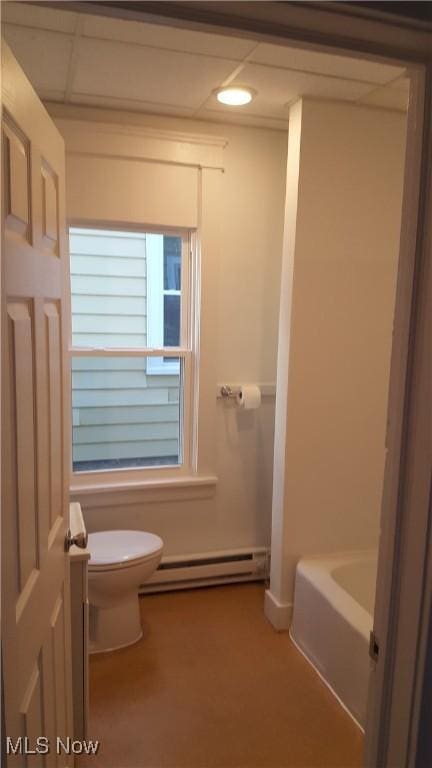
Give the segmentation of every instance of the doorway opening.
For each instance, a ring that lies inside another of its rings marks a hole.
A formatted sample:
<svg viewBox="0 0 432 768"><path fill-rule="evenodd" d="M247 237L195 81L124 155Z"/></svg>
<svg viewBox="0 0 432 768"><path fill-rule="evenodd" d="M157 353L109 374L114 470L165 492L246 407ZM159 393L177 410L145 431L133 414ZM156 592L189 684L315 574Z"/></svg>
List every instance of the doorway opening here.
<svg viewBox="0 0 432 768"><path fill-rule="evenodd" d="M198 718L196 704L206 699L198 676L185 674L201 644L184 637L184 658L165 645L164 633L188 632L179 615L201 615L203 663L212 663L211 653L226 654L232 626L238 653L244 652L248 621L235 623L243 599L254 615L266 578L265 616L277 630L289 630L294 612L294 641L319 673L330 667L332 648L315 641L324 624L323 607L330 607L329 625L344 646L326 682L358 725L348 724L339 756L330 751L327 764L358 764L367 706L368 634L373 625L374 579L384 473L389 378L403 195L410 78L404 66L248 39L93 15L73 10L6 3L2 21L5 38L66 143L66 217L81 226L71 231L72 313L76 307L76 333L113 333L131 338L133 325L142 322L143 348L148 356L145 373L130 341L108 356L106 341L79 344L85 351L68 349L72 362L72 437L77 453L70 486L90 532L128 528L160 533L167 547L160 569L143 588L144 645L90 661L92 681L90 728L103 735L103 761L130 742L130 722L108 706L106 679L120 680L126 652L133 668L143 670L142 687L131 678L115 702L130 705L142 695L144 708L181 690L164 679L167 668L187 686L197 685L166 763L207 765L204 752L217 737L217 702ZM92 254L84 243L92 225L96 234L133 232L133 247L141 236L180 241L180 251L162 258L157 289L146 242L141 255L118 252L105 242ZM220 397L221 386L237 387L252 381L261 391L261 408L247 412ZM270 644L286 643L287 655L314 679L287 635L273 636L271 626L251 618L251 628L271 656ZM130 766L154 764L161 742L172 731L154 730L154 741L129 750ZM218 87L248 85L254 99L238 112L216 100ZM245 708L248 696L263 696L263 679L245 696L244 686L260 642L246 653L247 661L230 696ZM245 753L248 716L237 718L239 748L228 738L221 760ZM185 331L181 340L180 299L185 274L198 311L185 301ZM228 616L218 647L207 606ZM186 588L248 580L257 584L190 593ZM357 699L350 698L347 665L355 663L359 680ZM203 737L189 753L183 738L198 722ZM161 315L162 343L146 343ZM150 475L141 457L145 442L153 449ZM280 764L286 745L275 737L274 765ZM265 730L259 731L255 754L266 754ZM305 750L322 749L323 732L319 731ZM234 563L253 562L261 554L260 566L248 571ZM326 723L333 705L322 688ZM195 261L185 232L197 239ZM132 444L138 451L135 465L120 465L131 458ZM360 636L358 665L351 650ZM169 448L173 422L177 447ZM291 708L281 688L279 701ZM187 467L180 459L187 444ZM342 641L341 616L348 636ZM127 312L127 296L136 309Z"/></svg>

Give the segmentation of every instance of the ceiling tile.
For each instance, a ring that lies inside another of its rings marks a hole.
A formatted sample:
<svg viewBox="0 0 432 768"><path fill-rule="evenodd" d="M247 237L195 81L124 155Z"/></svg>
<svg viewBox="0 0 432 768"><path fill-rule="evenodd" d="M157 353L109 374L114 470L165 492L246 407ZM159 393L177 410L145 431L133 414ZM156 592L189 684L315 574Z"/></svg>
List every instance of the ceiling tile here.
<svg viewBox="0 0 432 768"><path fill-rule="evenodd" d="M73 33L76 25L77 14L66 9L64 10L54 9L47 7L38 7L31 3L14 2L2 0L1 7L2 23L12 23L25 26L69 33Z"/></svg>
<svg viewBox="0 0 432 768"><path fill-rule="evenodd" d="M172 106L164 104L157 104L123 98L115 98L107 96L101 96L76 93L69 98L71 103L78 105L94 106L126 111L153 114L165 114L180 117L192 117L195 113L195 109L189 109L179 106Z"/></svg>
<svg viewBox="0 0 432 768"><path fill-rule="evenodd" d="M72 38L62 33L16 26L5 24L3 28L3 32L7 42L36 90L65 91L67 75L72 46Z"/></svg>
<svg viewBox="0 0 432 768"><path fill-rule="evenodd" d="M122 41L159 48L181 51L236 60L241 60L256 46L255 42L238 38L206 33L166 26L160 26L139 22L93 16L84 16L83 35L117 41Z"/></svg>
<svg viewBox="0 0 432 768"><path fill-rule="evenodd" d="M372 106L377 106L384 107L388 109L395 109L405 112L408 107L408 101L409 95L406 91L389 86L388 87L378 88L372 91L358 102L361 104L366 104Z"/></svg>
<svg viewBox="0 0 432 768"><path fill-rule="evenodd" d="M281 118L277 118L254 114L250 113L238 112L233 111L229 113L211 109L212 108L204 108L194 115L194 119L225 123L231 123L256 127L268 128L285 131L288 129L289 123L288 116Z"/></svg>
<svg viewBox="0 0 432 768"><path fill-rule="evenodd" d="M235 62L219 59L166 51L117 43L84 39L80 41L78 61L73 86L73 93L90 94L151 102L158 104L169 104L189 108L196 108L206 99L213 89L219 85L235 67Z"/></svg>
<svg viewBox="0 0 432 768"><path fill-rule="evenodd" d="M410 83L410 81L408 77L401 77L396 80L389 85L390 88L405 92L405 93L409 93Z"/></svg>
<svg viewBox="0 0 432 768"><path fill-rule="evenodd" d="M337 78L322 77L301 73L292 73L282 69L268 68L253 64L247 64L240 74L231 84L240 84L249 85L257 91L257 95L250 104L240 108L242 112L268 117L287 118L289 109L289 104L301 96L311 96L325 98L349 100L354 101L368 93L371 89L370 85ZM228 115L234 108L220 104L215 97L211 96L205 107L210 109L224 112Z"/></svg>
<svg viewBox="0 0 432 768"><path fill-rule="evenodd" d="M261 43L251 57L251 61L259 63L333 76L373 83L386 83L405 72L402 68L361 59L355 59L337 55L305 50L286 46Z"/></svg>
<svg viewBox="0 0 432 768"><path fill-rule="evenodd" d="M258 117L274 118L281 120L288 120L289 114L289 107L288 100L283 103L278 103L266 95L264 96L258 94L250 104L239 107L232 107L221 104L214 98L209 99L204 108L208 112L224 114L227 119L239 115L251 116L251 118ZM292 92L292 100L296 100L296 94Z"/></svg>

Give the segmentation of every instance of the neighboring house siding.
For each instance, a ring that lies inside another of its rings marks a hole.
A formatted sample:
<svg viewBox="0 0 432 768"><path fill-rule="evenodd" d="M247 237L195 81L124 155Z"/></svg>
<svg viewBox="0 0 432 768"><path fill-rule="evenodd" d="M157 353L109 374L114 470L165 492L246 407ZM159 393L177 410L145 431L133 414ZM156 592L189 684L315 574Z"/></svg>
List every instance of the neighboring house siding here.
<svg viewBox="0 0 432 768"><path fill-rule="evenodd" d="M146 269L145 236L139 236L133 233L128 237L116 235L107 237L99 234L77 234L70 235L71 265L72 321L73 346L128 346L133 347L146 346Z"/></svg>
<svg viewBox="0 0 432 768"><path fill-rule="evenodd" d="M151 461L178 456L179 376L155 376L146 373L146 362L145 358L99 357L74 357L72 369L73 435L73 462L83 462L121 459L146 459ZM146 314L146 246L145 235L134 233L111 233L107 236L100 232L74 229L70 235L72 311L72 341L74 347L145 347L147 319Z"/></svg>

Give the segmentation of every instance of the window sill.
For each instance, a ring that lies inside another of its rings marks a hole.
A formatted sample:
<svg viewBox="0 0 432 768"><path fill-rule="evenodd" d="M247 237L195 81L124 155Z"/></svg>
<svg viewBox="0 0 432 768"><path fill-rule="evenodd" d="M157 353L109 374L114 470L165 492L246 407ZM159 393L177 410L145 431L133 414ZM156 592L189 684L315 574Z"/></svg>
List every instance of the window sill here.
<svg viewBox="0 0 432 768"><path fill-rule="evenodd" d="M202 499L213 497L219 479L212 475L197 476L186 476L168 479L154 479L135 482L112 483L108 482L98 482L92 485L80 485L75 483L70 489L70 500L81 502L87 508L106 506L113 506L129 504Z"/></svg>

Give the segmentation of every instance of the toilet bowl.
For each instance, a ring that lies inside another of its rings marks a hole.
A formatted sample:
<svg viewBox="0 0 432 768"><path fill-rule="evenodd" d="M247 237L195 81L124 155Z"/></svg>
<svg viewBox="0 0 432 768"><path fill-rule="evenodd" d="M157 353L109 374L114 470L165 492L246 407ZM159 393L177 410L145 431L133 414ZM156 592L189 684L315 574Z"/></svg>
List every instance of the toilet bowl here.
<svg viewBox="0 0 432 768"><path fill-rule="evenodd" d="M158 566L162 555L163 541L156 535L147 532L128 530L115 530L88 534L88 545L91 555L88 568L88 577L90 612L90 653L115 650L136 643L142 636L138 594L138 587L147 580Z"/></svg>

